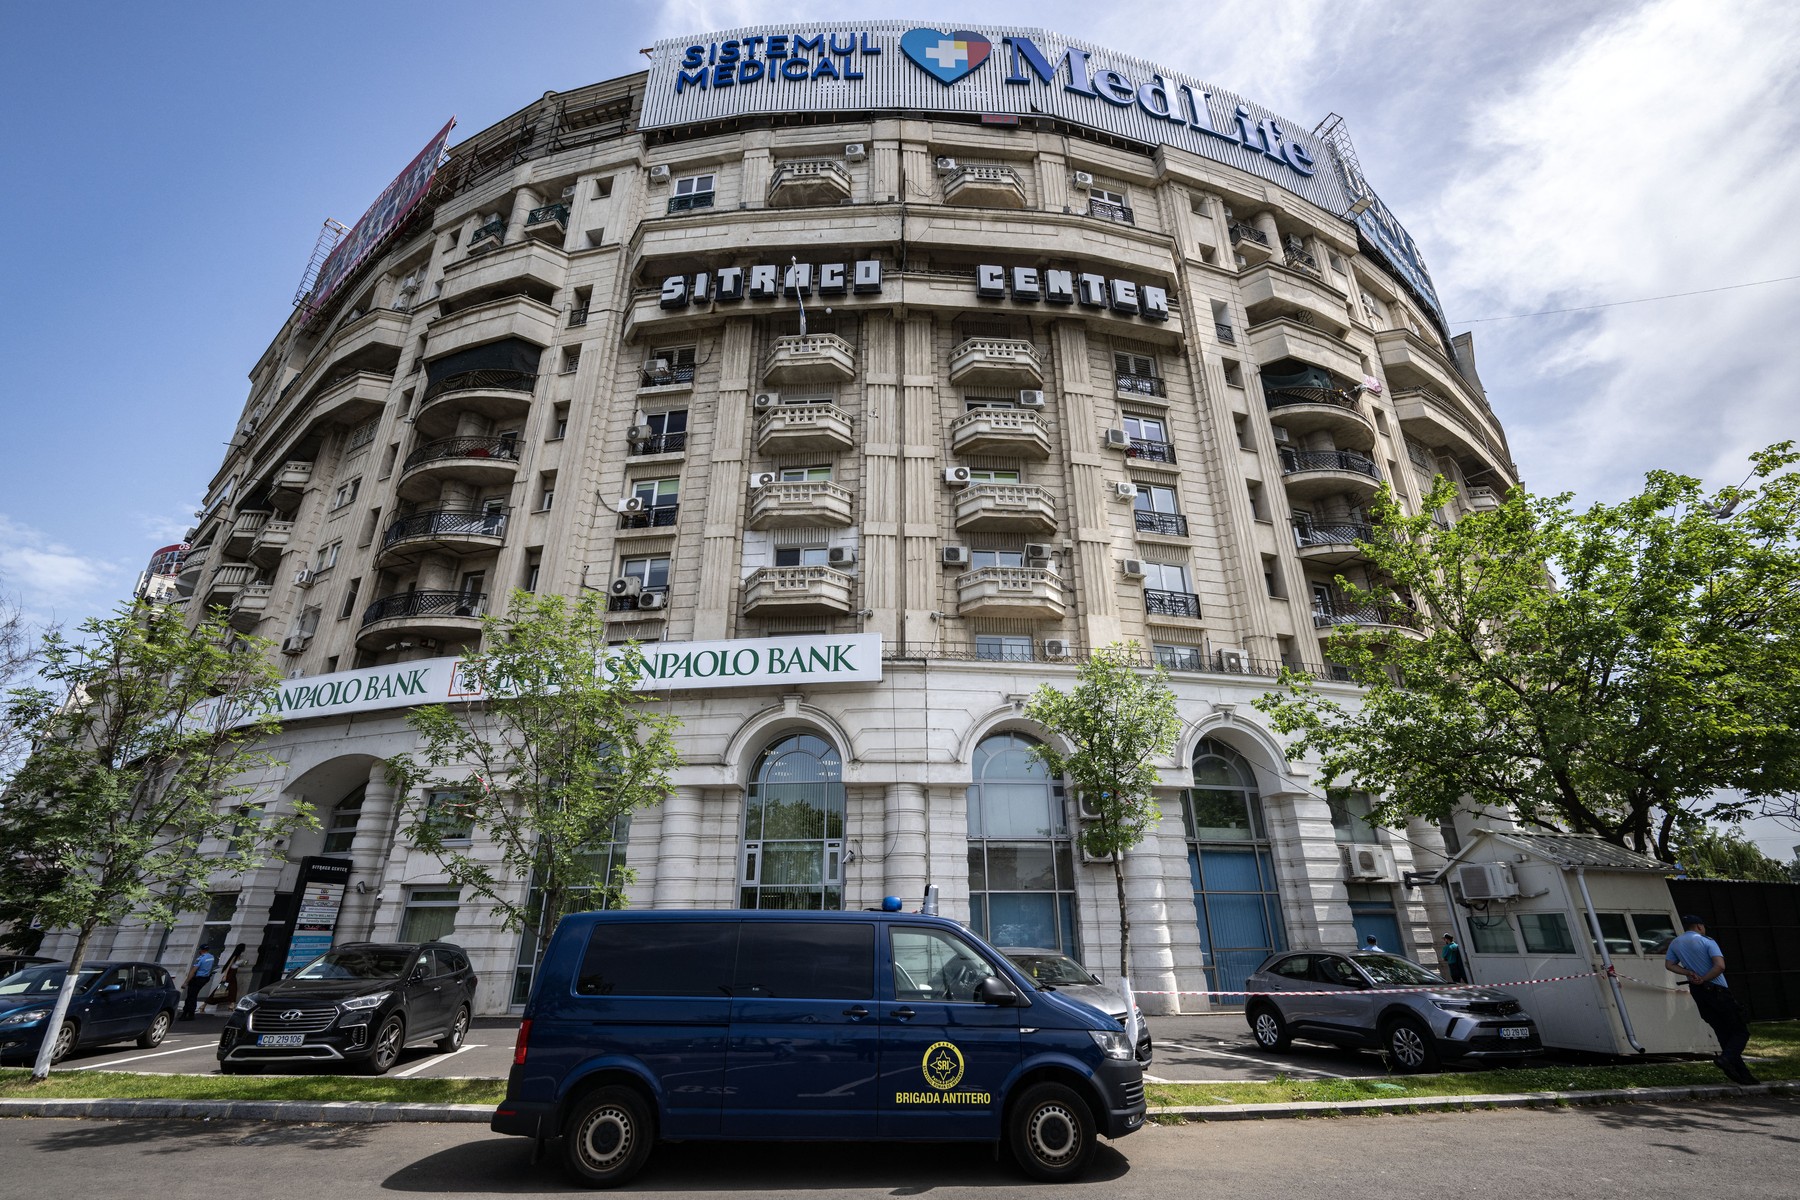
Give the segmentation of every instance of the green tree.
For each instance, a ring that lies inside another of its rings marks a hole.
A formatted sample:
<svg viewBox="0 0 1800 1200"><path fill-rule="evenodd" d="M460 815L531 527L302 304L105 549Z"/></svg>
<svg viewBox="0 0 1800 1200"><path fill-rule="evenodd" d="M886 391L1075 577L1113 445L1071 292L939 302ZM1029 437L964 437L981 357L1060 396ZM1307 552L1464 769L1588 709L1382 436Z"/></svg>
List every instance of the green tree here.
<svg viewBox="0 0 1800 1200"><path fill-rule="evenodd" d="M1676 842L1674 860L1690 878L1749 880L1772 882L1791 882L1790 865L1770 857L1754 844L1744 839L1739 831L1699 825L1684 833Z"/></svg>
<svg viewBox="0 0 1800 1200"><path fill-rule="evenodd" d="M1379 582L1363 589L1339 580L1354 599L1394 614L1388 625L1338 629L1328 651L1364 690L1355 701L1339 701L1299 675L1257 702L1300 751L1319 755L1326 784L1341 780L1382 796L1376 819L1393 825L1412 815L1440 821L1467 803L1508 809L1529 826L1596 834L1619 845L1668 857L1680 832L1700 819L1730 822L1765 807L1791 805L1800 777L1794 698L1800 691L1800 549L1795 538L1800 489L1791 443L1758 452L1746 484L1708 494L1697 479L1657 470L1633 498L1574 511L1567 496L1535 498L1515 488L1500 507L1442 529L1430 515L1407 517L1386 490L1375 502L1373 537L1361 545ZM1441 480L1425 505L1427 514L1449 502L1454 490Z"/></svg>
<svg viewBox="0 0 1800 1200"><path fill-rule="evenodd" d="M483 700L418 708L408 718L422 742L419 752L390 759L390 776L407 791L408 833L416 845L437 855L453 881L487 900L509 930L536 929L540 941L567 912L621 904L631 871L607 868L592 848L611 839L620 819L663 800L680 760L673 740L679 721L637 690L644 661L636 646L608 647L603 596L585 595L577 599L515 591L507 613L484 618L484 650L461 663L463 685Z"/></svg>
<svg viewBox="0 0 1800 1200"><path fill-rule="evenodd" d="M236 634L217 610L189 631L178 610L139 602L83 623L75 640L50 633L34 661L35 682L9 692L8 716L29 739L31 750L9 775L0 808L0 912L29 914L45 927L73 929L77 936L65 982L50 1016L33 1078L45 1077L94 930L132 920L161 925L205 905L216 880L256 868L276 841L313 818L302 802L293 814L273 816L244 799L256 791L253 774L278 764L256 745L279 730L272 704L281 677L268 656L269 642Z"/></svg>
<svg viewBox="0 0 1800 1200"><path fill-rule="evenodd" d="M1024 708L1025 715L1065 741L1072 748L1066 754L1053 745L1039 744L1033 750L1054 777L1067 777L1095 817L1080 824L1079 843L1089 855L1110 857L1120 911L1120 977L1130 977L1130 923L1126 901L1123 854L1139 843L1161 814L1153 796L1160 777L1152 760L1170 753L1182 727L1163 667L1142 668L1138 644L1127 642L1097 650L1080 668L1074 689L1064 692L1049 684L1041 685Z"/></svg>

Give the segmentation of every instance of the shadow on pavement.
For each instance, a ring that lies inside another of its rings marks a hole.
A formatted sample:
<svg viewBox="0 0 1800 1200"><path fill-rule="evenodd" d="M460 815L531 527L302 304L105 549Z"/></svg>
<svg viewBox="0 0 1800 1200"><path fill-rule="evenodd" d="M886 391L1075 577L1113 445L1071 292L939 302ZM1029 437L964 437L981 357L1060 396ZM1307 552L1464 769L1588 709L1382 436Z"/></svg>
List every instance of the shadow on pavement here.
<svg viewBox="0 0 1800 1200"><path fill-rule="evenodd" d="M659 1146L629 1188L634 1191L705 1191L762 1193L883 1187L896 1196L919 1195L941 1187L999 1187L1017 1189L1032 1185L1005 1155L996 1160L991 1146L967 1144L809 1144L800 1155L793 1144L708 1142ZM383 1181L383 1189L412 1192L459 1193L588 1193L589 1189L571 1183L562 1170L557 1144L549 1145L541 1161L531 1165L531 1143L524 1139L477 1139L428 1156L399 1169ZM1083 1183L1106 1183L1124 1178L1130 1167L1121 1152L1103 1142Z"/></svg>
<svg viewBox="0 0 1800 1200"><path fill-rule="evenodd" d="M1753 1137L1800 1146L1800 1099L1775 1097L1752 1097L1739 1101L1710 1099L1689 1104L1622 1104L1590 1110L1598 1122L1611 1128L1647 1131L1675 1136L1705 1134ZM1705 1152L1681 1140L1649 1142L1655 1147L1700 1158Z"/></svg>
<svg viewBox="0 0 1800 1200"><path fill-rule="evenodd" d="M353 1149L365 1146L380 1127L370 1124L294 1125L239 1121L222 1122L189 1119L83 1122L49 1132L37 1140L35 1148L47 1152L81 1151L109 1147L132 1146L147 1154L175 1154L216 1150L229 1146L294 1146L315 1149Z"/></svg>

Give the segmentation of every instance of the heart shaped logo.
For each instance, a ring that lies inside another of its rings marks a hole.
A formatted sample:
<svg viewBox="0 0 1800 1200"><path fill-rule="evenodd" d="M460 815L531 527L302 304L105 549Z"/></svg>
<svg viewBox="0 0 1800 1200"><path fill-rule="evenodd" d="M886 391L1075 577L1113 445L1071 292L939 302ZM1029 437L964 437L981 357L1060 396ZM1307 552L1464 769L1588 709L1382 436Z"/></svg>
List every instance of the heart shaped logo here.
<svg viewBox="0 0 1800 1200"><path fill-rule="evenodd" d="M908 31L900 39L901 49L911 61L947 87L968 75L986 61L993 47L989 39L978 33L962 30L947 33L931 28L919 28Z"/></svg>

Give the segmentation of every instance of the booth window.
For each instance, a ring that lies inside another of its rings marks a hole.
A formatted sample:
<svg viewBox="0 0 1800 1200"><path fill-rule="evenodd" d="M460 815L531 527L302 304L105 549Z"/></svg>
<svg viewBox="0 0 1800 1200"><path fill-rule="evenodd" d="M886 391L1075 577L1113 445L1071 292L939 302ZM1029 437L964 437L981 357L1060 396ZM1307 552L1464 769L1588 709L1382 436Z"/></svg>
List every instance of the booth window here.
<svg viewBox="0 0 1800 1200"><path fill-rule="evenodd" d="M1512 955L1519 953L1517 942L1511 925L1506 916L1486 916L1471 914L1469 921L1471 948L1475 953Z"/></svg>
<svg viewBox="0 0 1800 1200"><path fill-rule="evenodd" d="M1564 914L1560 912L1539 913L1522 913L1518 915L1519 925L1527 952L1536 954L1569 955L1576 953Z"/></svg>
<svg viewBox="0 0 1800 1200"><path fill-rule="evenodd" d="M1638 943L1642 953L1646 955L1663 955L1668 944L1678 933L1674 920L1666 913L1631 913L1631 919L1636 931Z"/></svg>
<svg viewBox="0 0 1800 1200"><path fill-rule="evenodd" d="M1612 955L1635 955L1635 943L1624 913L1597 913L1597 917L1601 933L1607 952Z"/></svg>

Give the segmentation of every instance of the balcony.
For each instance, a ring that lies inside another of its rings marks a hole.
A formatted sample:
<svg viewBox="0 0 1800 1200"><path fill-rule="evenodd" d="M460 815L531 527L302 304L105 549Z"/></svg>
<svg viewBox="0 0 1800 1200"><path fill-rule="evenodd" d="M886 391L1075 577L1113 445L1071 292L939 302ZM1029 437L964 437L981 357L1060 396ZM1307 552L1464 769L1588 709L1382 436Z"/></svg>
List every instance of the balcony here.
<svg viewBox="0 0 1800 1200"><path fill-rule="evenodd" d="M1357 543L1371 541L1374 536L1374 528L1363 522L1322 523L1296 520L1293 524L1297 554L1303 561L1335 566L1367 558Z"/></svg>
<svg viewBox="0 0 1800 1200"><path fill-rule="evenodd" d="M191 548L182 556L178 576L186 590L190 591L197 582L200 574L212 557L212 546L207 545Z"/></svg>
<svg viewBox="0 0 1800 1200"><path fill-rule="evenodd" d="M1398 603L1357 602L1337 592L1327 597L1315 597L1312 615L1315 629L1332 630L1346 627L1361 628L1384 628L1402 630L1417 634L1422 632L1421 616L1413 609Z"/></svg>
<svg viewBox="0 0 1800 1200"><path fill-rule="evenodd" d="M653 432L647 436L636 436L636 432L650 427L634 427L634 434L628 437L628 454L632 456L644 456L664 454L679 454L685 451L687 435L685 431L658 434Z"/></svg>
<svg viewBox="0 0 1800 1200"><path fill-rule="evenodd" d="M475 300L476 289L470 288L470 303L429 322L426 358L434 361L467 348L508 340L519 340L541 348L555 342L563 319L562 311L528 294L509 293ZM562 258L560 252L535 241L521 243L520 255ZM495 261L510 272L518 264L509 256ZM486 268L477 264L462 270L480 272ZM465 277L459 273L456 281L459 287ZM545 296L552 294L551 289L540 289Z"/></svg>
<svg viewBox="0 0 1800 1200"><path fill-rule="evenodd" d="M764 371L765 386L778 387L796 384L834 384L848 382L854 378L856 367L854 349L846 340L834 334L779 336L771 347Z"/></svg>
<svg viewBox="0 0 1800 1200"><path fill-rule="evenodd" d="M1193 593L1145 588L1144 597L1146 615L1151 617L1200 619L1201 614L1199 597Z"/></svg>
<svg viewBox="0 0 1800 1200"><path fill-rule="evenodd" d="M1453 457L1466 461L1472 459L1482 465L1467 472L1476 475L1483 469L1491 469L1509 479L1513 476L1514 466L1502 443L1482 427L1486 424L1466 407L1431 389L1409 388L1396 392L1392 398L1398 419L1409 443L1448 451ZM1435 472L1436 463L1423 464Z"/></svg>
<svg viewBox="0 0 1800 1200"><path fill-rule="evenodd" d="M218 566L208 581L203 593L205 606L209 608L229 604L245 586L251 583L255 576L255 568L246 563L226 563Z"/></svg>
<svg viewBox="0 0 1800 1200"><path fill-rule="evenodd" d="M1028 339L970 338L958 345L952 353L949 376L952 384L964 387L1037 388L1042 387L1043 371L1034 345Z"/></svg>
<svg viewBox="0 0 1800 1200"><path fill-rule="evenodd" d="M479 553L498 549L503 543L507 520L506 513L459 510L433 510L406 515L392 522L384 532L377 559L386 562L407 554L435 551L460 555Z"/></svg>
<svg viewBox="0 0 1800 1200"><path fill-rule="evenodd" d="M1007 483L976 483L964 487L955 493L955 521L958 529L967 532L1018 532L1047 535L1057 532L1057 521L1051 495L1039 486Z"/></svg>
<svg viewBox="0 0 1800 1200"><path fill-rule="evenodd" d="M1134 509L1135 531L1169 537L1184 538L1188 536L1188 526L1185 516L1181 514L1140 509Z"/></svg>
<svg viewBox="0 0 1800 1200"><path fill-rule="evenodd" d="M800 453L840 453L854 446L854 434L850 417L844 410L830 404L775 405L758 414L755 428L756 446L759 452L771 456Z"/></svg>
<svg viewBox="0 0 1800 1200"><path fill-rule="evenodd" d="M314 355L308 374L290 383L289 388L299 385L298 395L310 394L320 380L336 379L347 373L368 373L390 379L406 346L411 315L388 309L375 309L359 317L346 321L335 330L323 351Z"/></svg>
<svg viewBox="0 0 1800 1200"><path fill-rule="evenodd" d="M712 208L714 204L714 193L709 191L670 197L667 206L667 211L670 215L681 213Z"/></svg>
<svg viewBox="0 0 1800 1200"><path fill-rule="evenodd" d="M309 461L289 461L282 464L271 481L269 491L269 501L274 509L286 513L291 513L297 508L311 480L314 464Z"/></svg>
<svg viewBox="0 0 1800 1200"><path fill-rule="evenodd" d="M1115 387L1118 392L1138 396L1166 399L1167 392L1164 380L1157 376L1123 373L1115 375Z"/></svg>
<svg viewBox="0 0 1800 1200"><path fill-rule="evenodd" d="M831 481L807 481L803 482L775 482L752 490L748 528L762 530L782 526L825 527L843 527L852 524L852 493L846 488Z"/></svg>
<svg viewBox="0 0 1800 1200"><path fill-rule="evenodd" d="M683 363L673 362L666 358L658 359L653 358L645 361L640 370L639 390L662 389L673 391L691 389L695 374L695 365L690 362Z"/></svg>
<svg viewBox="0 0 1800 1200"><path fill-rule="evenodd" d="M414 590L378 599L364 610L357 639L358 648L366 650L382 650L398 640L426 639L464 643L479 637L488 594L454 590Z"/></svg>
<svg viewBox="0 0 1800 1200"><path fill-rule="evenodd" d="M943 182L945 204L953 205L1014 209L1024 209L1027 205L1025 190L1017 172L1011 168L994 166L965 166L949 174Z"/></svg>
<svg viewBox="0 0 1800 1200"><path fill-rule="evenodd" d="M1374 496L1382 481L1377 465L1362 454L1340 450L1301 450L1283 448L1280 452L1284 480L1290 499L1310 499L1342 493L1365 499Z"/></svg>
<svg viewBox="0 0 1800 1200"><path fill-rule="evenodd" d="M1090 197L1088 205L1088 215L1118 223L1135 224L1134 212L1130 207Z"/></svg>
<svg viewBox="0 0 1800 1200"><path fill-rule="evenodd" d="M335 380L319 390L311 399L308 414L310 421L316 424L330 423L354 426L378 416L385 406L394 379L391 373L361 370Z"/></svg>
<svg viewBox="0 0 1800 1200"><path fill-rule="evenodd" d="M565 203L556 203L535 208L528 213L523 230L528 237L539 238L558 246L565 240L570 209Z"/></svg>
<svg viewBox="0 0 1800 1200"><path fill-rule="evenodd" d="M1494 488L1485 486L1466 487L1467 501L1471 509L1476 512L1494 511L1499 508L1502 502L1502 496Z"/></svg>
<svg viewBox="0 0 1800 1200"><path fill-rule="evenodd" d="M1304 313L1340 335L1349 329L1345 296L1324 283L1322 276L1295 268L1292 255L1289 266L1268 262L1246 271L1241 277L1242 295L1249 321L1253 325L1282 316Z"/></svg>
<svg viewBox="0 0 1800 1200"><path fill-rule="evenodd" d="M1267 236L1261 229L1239 222L1230 225L1228 232L1233 250L1245 259L1247 264L1253 266L1267 261L1272 257L1273 251Z"/></svg>
<svg viewBox="0 0 1800 1200"><path fill-rule="evenodd" d="M1164 441L1132 437L1126 451L1127 457L1148 464L1174 465L1176 461L1175 453L1171 443Z"/></svg>
<svg viewBox="0 0 1800 1200"><path fill-rule="evenodd" d="M498 297L523 292L547 298L563 286L567 268L567 257L562 247L562 233L557 231L554 242L529 237L485 255L461 259L446 265L442 286L438 299L448 312L455 313Z"/></svg>
<svg viewBox="0 0 1800 1200"><path fill-rule="evenodd" d="M841 163L830 160L789 160L775 164L767 194L767 204L773 208L834 205L850 199L852 191L852 182L849 172Z"/></svg>
<svg viewBox="0 0 1800 1200"><path fill-rule="evenodd" d="M427 388L415 417L415 424L420 433L429 436L448 436L454 428L457 418L464 413L474 412L494 420L520 419L528 413L539 376L535 373L513 370L486 369L458 373L438 380Z"/></svg>
<svg viewBox="0 0 1800 1200"><path fill-rule="evenodd" d="M845 615L852 610L853 578L849 575L828 566L777 566L759 568L750 574L743 584L744 612L749 616L811 615L816 616Z"/></svg>
<svg viewBox="0 0 1800 1200"><path fill-rule="evenodd" d="M963 456L988 455L1011 458L1048 459L1052 453L1049 436L1042 420L1036 413L1025 410L993 408L977 408L950 422L953 453Z"/></svg>
<svg viewBox="0 0 1800 1200"><path fill-rule="evenodd" d="M960 574L956 580L959 615L966 617L975 615L1024 619L1061 620L1066 610L1062 580L1049 568L996 566L980 568Z"/></svg>
<svg viewBox="0 0 1800 1200"><path fill-rule="evenodd" d="M237 513L232 523L225 531L222 550L227 557L242 559L247 556L250 547L258 532L271 517L271 512L266 510L245 510Z"/></svg>
<svg viewBox="0 0 1800 1200"><path fill-rule="evenodd" d="M1390 329L1376 334L1375 338L1384 372L1396 390L1418 388L1436 391L1454 397L1469 410L1469 419L1482 425L1493 422L1486 401L1437 346L1407 329Z"/></svg>
<svg viewBox="0 0 1800 1200"><path fill-rule="evenodd" d="M1306 365L1323 369L1340 378L1360 380L1363 376L1361 355L1354 348L1330 331L1291 316L1279 316L1253 326L1247 331L1249 355L1260 365L1291 359Z"/></svg>
<svg viewBox="0 0 1800 1200"><path fill-rule="evenodd" d="M473 229L468 244L469 254L482 254L498 249L504 241L506 223L503 218L496 217Z"/></svg>
<svg viewBox="0 0 1800 1200"><path fill-rule="evenodd" d="M239 632L250 633L262 620L270 604L274 585L267 583L248 583L237 593L228 606L228 623Z"/></svg>
<svg viewBox="0 0 1800 1200"><path fill-rule="evenodd" d="M1263 374L1261 382L1271 419L1293 434L1302 435L1322 430L1328 432L1336 445L1365 451L1374 449L1376 429L1365 413L1356 388L1340 386L1326 371L1311 368L1292 375L1278 376Z"/></svg>
<svg viewBox="0 0 1800 1200"><path fill-rule="evenodd" d="M293 537L294 521L272 517L257 531L249 547L248 556L252 562L266 569L276 566L289 547Z"/></svg>
<svg viewBox="0 0 1800 1200"><path fill-rule="evenodd" d="M636 511L620 513L618 527L622 531L642 531L671 528L677 524L679 504L669 504L664 506L646 508Z"/></svg>
<svg viewBox="0 0 1800 1200"><path fill-rule="evenodd" d="M417 501L429 500L438 495L445 480L463 481L480 488L502 486L516 479L519 463L519 444L515 437L467 436L438 439L424 443L407 456L402 466L398 492L402 498Z"/></svg>

